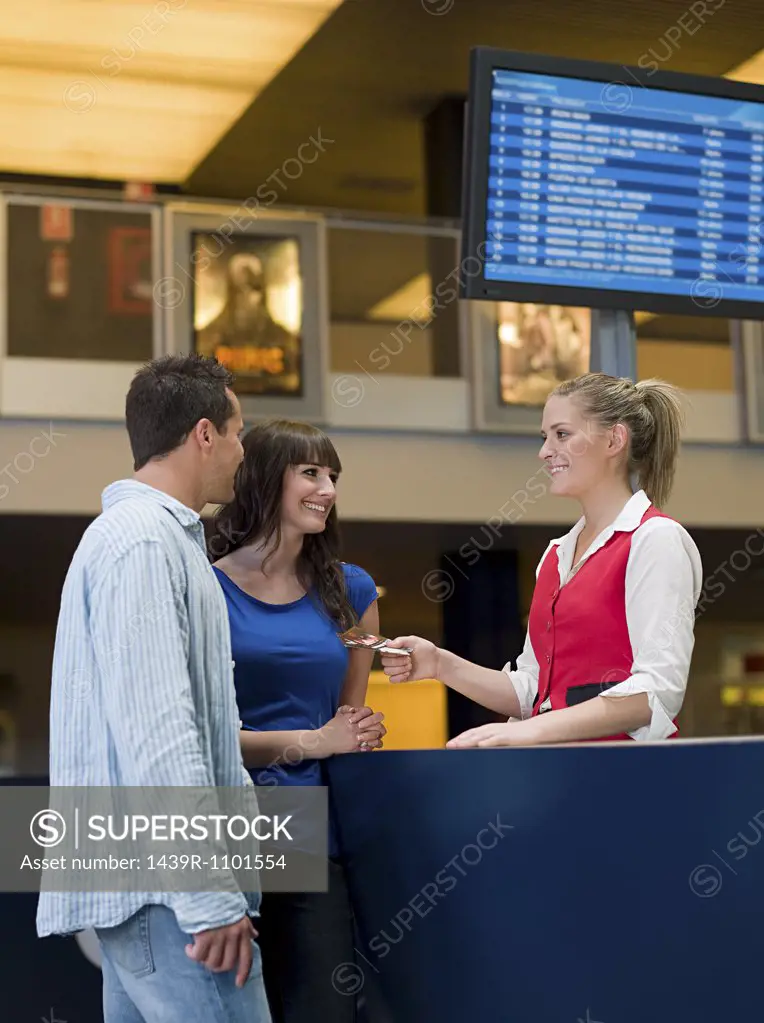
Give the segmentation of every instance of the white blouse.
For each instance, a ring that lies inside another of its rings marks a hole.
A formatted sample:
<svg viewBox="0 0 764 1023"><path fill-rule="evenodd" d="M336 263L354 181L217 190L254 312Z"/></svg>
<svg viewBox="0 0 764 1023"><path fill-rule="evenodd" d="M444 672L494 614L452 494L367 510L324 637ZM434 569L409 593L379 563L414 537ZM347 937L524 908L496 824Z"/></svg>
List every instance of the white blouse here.
<svg viewBox="0 0 764 1023"><path fill-rule="evenodd" d="M666 738L676 731L673 720L680 711L684 698L694 643L695 610L703 585L701 558L694 541L680 523L656 516L643 524L632 539L625 577L626 619L634 657L631 676L602 693L603 698L647 692L652 714L650 724L629 733L634 740L657 740ZM536 576L548 552L556 546L561 587L565 585L588 559L602 547L616 531L635 531L650 503L648 497L640 490L632 496L613 523L600 533L573 569L572 565L577 539L586 524L582 517L566 536L551 541L537 567ZM539 683L539 666L528 635L514 671L509 663L502 669L508 674L519 699L523 718L530 718Z"/></svg>

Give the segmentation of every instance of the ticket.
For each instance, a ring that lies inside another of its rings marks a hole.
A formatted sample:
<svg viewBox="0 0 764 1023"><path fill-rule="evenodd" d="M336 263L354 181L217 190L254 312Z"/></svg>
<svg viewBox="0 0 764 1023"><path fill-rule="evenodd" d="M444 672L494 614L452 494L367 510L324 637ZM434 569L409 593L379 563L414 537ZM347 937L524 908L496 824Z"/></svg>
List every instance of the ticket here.
<svg viewBox="0 0 764 1023"><path fill-rule="evenodd" d="M413 648L403 647L395 647L387 646L390 642L389 638L367 632L356 626L338 635L340 639L347 648L358 648L371 649L390 654L409 655L413 652Z"/></svg>

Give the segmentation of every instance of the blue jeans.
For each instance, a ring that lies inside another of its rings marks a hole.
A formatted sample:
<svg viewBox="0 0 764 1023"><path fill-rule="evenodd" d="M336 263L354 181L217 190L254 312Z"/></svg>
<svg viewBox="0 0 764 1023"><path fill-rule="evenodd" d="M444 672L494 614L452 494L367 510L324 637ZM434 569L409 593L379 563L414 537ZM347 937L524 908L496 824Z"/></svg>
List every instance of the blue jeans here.
<svg viewBox="0 0 764 1023"><path fill-rule="evenodd" d="M272 1023L264 988L259 946L253 941L253 964L248 978L242 989L235 986L236 969L225 973L213 973L204 966L188 958L184 948L194 940L181 930L172 911L164 906L153 905L144 907L126 921L116 927L97 929L102 954L104 1023L250 1023Z"/></svg>

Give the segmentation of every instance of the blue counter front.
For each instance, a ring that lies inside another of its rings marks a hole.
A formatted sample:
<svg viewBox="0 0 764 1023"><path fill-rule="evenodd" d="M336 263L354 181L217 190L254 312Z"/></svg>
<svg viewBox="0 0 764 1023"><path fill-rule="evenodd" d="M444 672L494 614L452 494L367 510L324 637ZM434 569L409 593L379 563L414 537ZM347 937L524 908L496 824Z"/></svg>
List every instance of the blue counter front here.
<svg viewBox="0 0 764 1023"><path fill-rule="evenodd" d="M764 742L758 741L594 745L577 748L391 752L333 759L330 770L342 841L347 853L360 933L357 972L345 967L335 978L349 989L369 985L392 1023L458 1023L471 1019L494 1023L690 1023L760 1018L762 997L759 985L764 909Z"/></svg>
<svg viewBox="0 0 764 1023"><path fill-rule="evenodd" d="M329 767L342 843L346 849L359 929L356 964L337 964L332 981L349 996L366 995L367 1023L721 1023L762 1018L760 979L764 916L764 740L503 750L386 752L335 758ZM74 1023L100 1023L100 970L89 962L73 938L37 940L34 925L36 895L0 895L0 927L5 938L0 973L0 1020L54 1019Z"/></svg>

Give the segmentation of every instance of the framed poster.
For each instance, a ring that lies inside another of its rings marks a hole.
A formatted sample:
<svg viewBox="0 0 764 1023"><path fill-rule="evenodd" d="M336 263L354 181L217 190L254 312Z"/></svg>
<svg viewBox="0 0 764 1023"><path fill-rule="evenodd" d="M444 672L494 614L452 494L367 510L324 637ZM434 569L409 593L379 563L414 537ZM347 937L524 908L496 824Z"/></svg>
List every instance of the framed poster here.
<svg viewBox="0 0 764 1023"><path fill-rule="evenodd" d="M231 370L246 422L274 416L318 422L324 422L327 381L328 305L325 226L323 217L292 212L286 215L245 206L182 202L168 203L164 211L166 244L162 277L154 294L165 321L166 350L173 353L194 352L215 357Z"/></svg>
<svg viewBox="0 0 764 1023"><path fill-rule="evenodd" d="M136 369L161 352L162 313L152 297L161 267L161 211L157 205L61 195L57 197L7 192L0 196L0 263L3 267L0 326L0 415L7 417L119 422L124 420L124 397Z"/></svg>
<svg viewBox="0 0 764 1023"><path fill-rule="evenodd" d="M590 314L588 309L532 303L502 302L498 304L497 342L498 346L500 401L506 405L524 405L543 406L551 390L564 381L587 371L590 363Z"/></svg>
<svg viewBox="0 0 764 1023"><path fill-rule="evenodd" d="M153 294L157 240L151 209L135 209L130 204L80 201L54 207L32 196L7 197L7 281L8 309L6 353L9 357L137 363L151 359L155 353L156 322Z"/></svg>
<svg viewBox="0 0 764 1023"><path fill-rule="evenodd" d="M534 303L472 301L468 303L468 333L472 362L473 425L478 431L537 435L540 427L542 408L550 392L564 380L588 371L591 363L591 309Z"/></svg>
<svg viewBox="0 0 764 1023"><path fill-rule="evenodd" d="M237 394L303 396L302 348L303 338L303 280L300 257L300 244L297 238L250 234L232 236L226 249L215 258L210 255L217 247L214 234L199 232L193 234L191 260L194 274L193 301L194 349L201 354L215 357L235 374Z"/></svg>
<svg viewBox="0 0 764 1023"><path fill-rule="evenodd" d="M108 246L109 274L109 294L110 312L119 315L151 316L154 279L152 267L152 240L150 227L132 227L121 226L110 228Z"/></svg>

